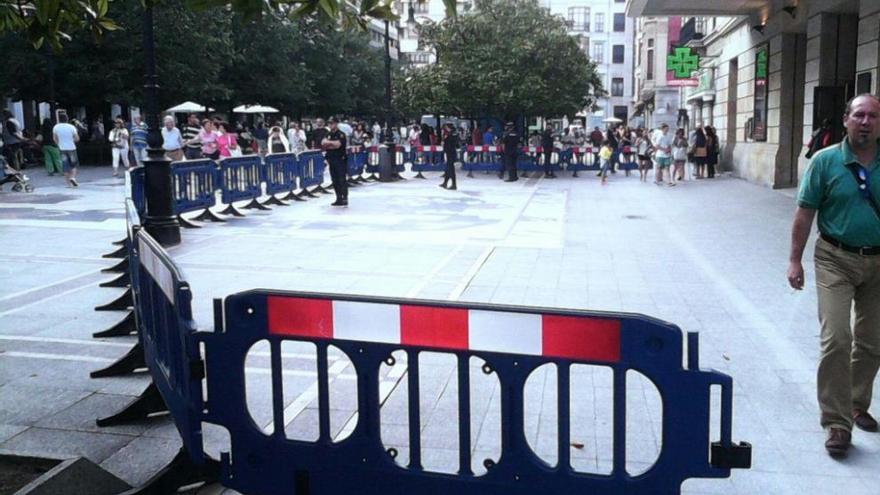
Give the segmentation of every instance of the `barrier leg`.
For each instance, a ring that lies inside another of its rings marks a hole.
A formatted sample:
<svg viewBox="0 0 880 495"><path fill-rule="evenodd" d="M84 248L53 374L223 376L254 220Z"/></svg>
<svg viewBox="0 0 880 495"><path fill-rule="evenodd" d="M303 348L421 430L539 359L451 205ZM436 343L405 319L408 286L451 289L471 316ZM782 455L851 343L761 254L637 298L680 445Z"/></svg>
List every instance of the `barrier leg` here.
<svg viewBox="0 0 880 495"><path fill-rule="evenodd" d="M112 252L103 255L102 258L116 258L121 259L126 257L128 253L127 247L123 246Z"/></svg>
<svg viewBox="0 0 880 495"><path fill-rule="evenodd" d="M205 208L205 210L192 219L195 220L209 222L224 222L227 220L212 212L209 208Z"/></svg>
<svg viewBox="0 0 880 495"><path fill-rule="evenodd" d="M106 282L100 283L98 287L107 288L124 288L130 286L130 278L128 273L123 273L114 279Z"/></svg>
<svg viewBox="0 0 880 495"><path fill-rule="evenodd" d="M220 472L220 463L206 456L201 464L194 463L186 450L182 447L173 460L155 475L140 486L121 493L120 495L164 495L178 492L180 488L201 483L213 483L219 480Z"/></svg>
<svg viewBox="0 0 880 495"><path fill-rule="evenodd" d="M330 190L334 189L332 185L326 186L326 188L322 185L324 184L320 184L313 189L312 188L312 192L320 192L326 194L333 194Z"/></svg>
<svg viewBox="0 0 880 495"><path fill-rule="evenodd" d="M137 332L134 314L133 312L129 312L127 316L122 320L105 330L100 332L93 333L93 338L99 338L121 336L126 336Z"/></svg>
<svg viewBox="0 0 880 495"><path fill-rule="evenodd" d="M96 311L110 311L127 310L133 306L133 297L131 288L128 288L121 296L107 304L97 306L93 309Z"/></svg>
<svg viewBox="0 0 880 495"><path fill-rule="evenodd" d="M102 269L101 272L104 273L126 273L129 269L129 264L128 257L121 259L123 260L111 267Z"/></svg>
<svg viewBox="0 0 880 495"><path fill-rule="evenodd" d="M133 346L129 352L113 363L102 369L94 371L90 373L90 378L98 378L119 376L131 373L138 369L142 369L146 368L144 352L141 342L139 342Z"/></svg>
<svg viewBox="0 0 880 495"><path fill-rule="evenodd" d="M300 202L307 201L295 193L294 193L292 189L285 197L281 198L281 200L286 201L296 201Z"/></svg>
<svg viewBox="0 0 880 495"><path fill-rule="evenodd" d="M120 411L110 416L96 419L97 426L101 427L118 425L127 423L132 421L145 419L152 414L169 411L166 406L156 385L151 382L149 386L145 389L143 393L127 405Z"/></svg>
<svg viewBox="0 0 880 495"><path fill-rule="evenodd" d="M296 196L301 198L304 196L312 198L317 198L318 196L313 193L314 192L308 190L307 188L303 188L300 193L297 193Z"/></svg>
<svg viewBox="0 0 880 495"><path fill-rule="evenodd" d="M283 206L289 206L289 204L284 202L279 199L274 195L269 195L269 199L268 199L262 203L260 203L264 206L270 205Z"/></svg>
<svg viewBox="0 0 880 495"><path fill-rule="evenodd" d="M202 227L186 219L179 214L178 213L177 218L177 219L180 225L185 228L192 229L197 229Z"/></svg>
<svg viewBox="0 0 880 495"><path fill-rule="evenodd" d="M237 217L244 217L245 215L236 209L232 203L229 203L226 208L220 212L222 214L229 215Z"/></svg>
<svg viewBox="0 0 880 495"><path fill-rule="evenodd" d="M267 211L271 210L272 209L268 207L263 204L262 204L255 198L242 208L247 209L255 209Z"/></svg>
<svg viewBox="0 0 880 495"><path fill-rule="evenodd" d="M128 240L127 236L126 238L112 242L113 245L120 246L127 246L129 241Z"/></svg>

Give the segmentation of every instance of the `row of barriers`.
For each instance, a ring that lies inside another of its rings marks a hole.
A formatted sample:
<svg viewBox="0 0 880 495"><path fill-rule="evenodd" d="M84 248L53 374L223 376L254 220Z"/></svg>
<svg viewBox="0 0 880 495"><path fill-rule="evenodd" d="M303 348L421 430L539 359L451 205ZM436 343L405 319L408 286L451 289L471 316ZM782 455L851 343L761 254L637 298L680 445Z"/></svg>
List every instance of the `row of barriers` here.
<svg viewBox="0 0 880 495"><path fill-rule="evenodd" d="M171 256L141 227L138 209L132 199L126 201L127 237L122 243L141 360L154 381L146 394L112 419L98 420L104 425L142 417L161 408L170 412L184 445L181 454L159 482L165 489L194 480L180 471L194 469L200 482L217 475L223 485L245 494L265 495L450 493L479 494L589 493L663 495L678 493L687 478L725 478L732 468L750 468L751 445L732 442L732 378L719 372L699 369L698 334L687 333L687 365L683 366L684 334L677 326L641 315L510 306L262 290L237 293L215 302L215 329L198 330L192 316L193 291ZM602 365L612 370L613 456L611 471L604 475L578 473L571 468L572 366ZM451 474L426 470L421 445L420 354L439 351L455 357L457 368L459 470ZM316 389L319 435L312 442L285 437L284 358L281 345L291 341L312 343L316 350ZM627 472L627 372L632 369L646 376L660 393L662 405L661 449L653 466L637 476ZM500 456L478 474L472 470L471 390L467 364L473 356L483 360L483 372L496 376L500 385ZM533 371L549 362L556 366L557 464L550 465L537 455L525 436L525 382ZM383 398L379 381L380 366L394 363L394 354L406 354L408 463L395 462L396 450L383 444L381 425ZM347 439L335 440L330 431L328 348L340 349L353 364L357 392L355 422ZM261 340L269 343L272 428L261 428L249 413L245 378L247 353ZM218 461L206 456L202 428L206 423L227 429L230 443ZM720 386L720 441L711 441L711 405L710 388ZM243 167L235 172L221 166L220 180L243 184L237 191L246 191L255 171ZM271 173L286 174L280 164Z"/></svg>

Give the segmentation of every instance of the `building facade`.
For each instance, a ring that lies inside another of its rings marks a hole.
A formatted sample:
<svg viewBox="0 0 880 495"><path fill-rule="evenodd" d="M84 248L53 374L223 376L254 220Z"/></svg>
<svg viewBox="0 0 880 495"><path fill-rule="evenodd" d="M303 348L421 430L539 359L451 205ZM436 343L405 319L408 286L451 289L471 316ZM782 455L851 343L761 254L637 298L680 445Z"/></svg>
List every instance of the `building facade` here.
<svg viewBox="0 0 880 495"><path fill-rule="evenodd" d="M602 121L612 117L628 122L632 114L633 76L633 50L634 20L626 15L625 9L626 5L625 0L582 0L575 5L569 6L562 12L551 5L551 12L564 16L567 22L570 35L578 36L581 48L590 59L595 62L607 96L599 99L594 103L594 111L589 116L588 126L602 126Z"/></svg>
<svg viewBox="0 0 880 495"><path fill-rule="evenodd" d="M722 146L721 165L740 177L774 188L796 187L808 162L804 155L811 135L825 117L831 120L838 138L843 135L842 118L846 101L858 93L877 93L880 73L880 3L876 0L757 0L744 3L673 0L627 0L627 14L634 17L681 17L687 22L693 21L695 35L683 43L700 59L692 77L697 84L680 89L679 107L689 124L702 123L716 127ZM645 83L638 98L647 111L652 99L645 96Z"/></svg>

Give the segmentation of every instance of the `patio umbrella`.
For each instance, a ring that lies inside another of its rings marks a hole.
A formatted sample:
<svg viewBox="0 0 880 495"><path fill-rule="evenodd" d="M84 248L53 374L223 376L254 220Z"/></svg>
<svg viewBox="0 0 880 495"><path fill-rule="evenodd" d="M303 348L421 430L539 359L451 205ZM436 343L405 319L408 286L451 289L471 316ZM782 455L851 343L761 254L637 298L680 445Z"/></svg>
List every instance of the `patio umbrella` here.
<svg viewBox="0 0 880 495"><path fill-rule="evenodd" d="M253 114L260 113L277 113L280 111L273 107L256 104L254 105L242 105L233 109L234 114L235 113Z"/></svg>
<svg viewBox="0 0 880 495"><path fill-rule="evenodd" d="M601 122L606 123L620 123L624 122L620 119L615 117L608 117Z"/></svg>
<svg viewBox="0 0 880 495"><path fill-rule="evenodd" d="M187 101L180 104L170 108L165 111L171 113L191 113L198 112L213 111L213 108L206 107L191 101Z"/></svg>

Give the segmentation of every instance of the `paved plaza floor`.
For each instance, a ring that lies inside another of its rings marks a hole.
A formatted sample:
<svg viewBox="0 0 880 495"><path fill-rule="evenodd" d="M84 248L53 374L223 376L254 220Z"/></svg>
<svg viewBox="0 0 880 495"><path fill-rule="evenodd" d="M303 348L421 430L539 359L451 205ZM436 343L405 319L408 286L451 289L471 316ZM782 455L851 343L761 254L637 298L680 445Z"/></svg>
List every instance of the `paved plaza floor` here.
<svg viewBox="0 0 880 495"><path fill-rule="evenodd" d="M684 484L684 494L731 494L876 493L880 477L880 435L856 431L850 457L836 462L825 454L815 395L818 330L812 262L806 263L807 289L793 292L785 281L794 191L772 191L729 176L660 187L617 172L604 188L593 174L503 183L493 175L459 176L459 191L440 190L438 177L352 188L349 208L331 208L331 195L183 232L183 243L169 251L193 287L195 320L201 330L213 327L213 300L243 290L260 288L643 313L700 333L702 366L730 374L734 380L734 439L753 443L753 468L723 480L690 480ZM149 384L146 374L90 380L89 372L109 364L128 350L135 338L92 339L91 334L117 322L122 313L92 311L122 292L97 286L112 277L99 271L114 261L100 258L124 232L123 183L105 169L85 168L79 189L64 188L63 180L33 171L35 193L0 192L0 451L42 456L86 456L131 484L142 483L173 457L181 443L168 417L102 429L93 420L116 411ZM572 374L572 464L577 471L606 473L611 463L610 376L603 367L581 366ZM420 362L423 458L427 469L453 471L457 458L456 392L455 363L445 354L432 354ZM316 418L314 347L291 343L284 348L285 433L291 438L315 438ZM651 383L637 376L628 381L629 422L628 469L633 475L650 467L661 446L661 400ZM498 453L498 384L472 361L472 449L475 469ZM555 463L555 375L543 368L531 377L527 388L526 435L536 454ZM399 450L399 462L406 463L406 361L401 359L381 372L383 442ZM332 431L339 440L355 425L356 376L344 352L330 353ZM249 411L258 426L272 421L268 347L252 347L246 366ZM227 441L220 432L206 429L208 451L217 452ZM234 493L216 485L199 493Z"/></svg>

